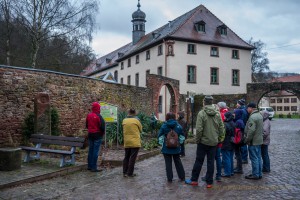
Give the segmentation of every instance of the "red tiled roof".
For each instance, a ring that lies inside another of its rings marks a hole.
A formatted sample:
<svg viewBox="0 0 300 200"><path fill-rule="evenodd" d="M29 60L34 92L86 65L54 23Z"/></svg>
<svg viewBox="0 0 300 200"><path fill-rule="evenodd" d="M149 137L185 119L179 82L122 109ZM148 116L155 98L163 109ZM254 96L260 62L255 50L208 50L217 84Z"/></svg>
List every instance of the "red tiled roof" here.
<svg viewBox="0 0 300 200"><path fill-rule="evenodd" d="M296 75L292 76L287 76L285 77L275 78L271 81L273 82L300 82L300 75Z"/></svg>

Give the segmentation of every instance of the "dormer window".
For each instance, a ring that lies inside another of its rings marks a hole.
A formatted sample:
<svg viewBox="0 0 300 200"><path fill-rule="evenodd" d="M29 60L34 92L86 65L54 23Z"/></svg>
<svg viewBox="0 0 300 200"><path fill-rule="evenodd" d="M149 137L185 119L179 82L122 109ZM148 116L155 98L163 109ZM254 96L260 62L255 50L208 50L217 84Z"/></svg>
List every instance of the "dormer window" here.
<svg viewBox="0 0 300 200"><path fill-rule="evenodd" d="M106 63L110 63L111 61L111 59L107 58L106 59Z"/></svg>
<svg viewBox="0 0 300 200"><path fill-rule="evenodd" d="M200 21L195 23L195 29L199 32L205 32L205 25L206 23L202 20Z"/></svg>
<svg viewBox="0 0 300 200"><path fill-rule="evenodd" d="M124 54L125 53L120 53L119 51L118 56L118 58L122 57Z"/></svg>
<svg viewBox="0 0 300 200"><path fill-rule="evenodd" d="M219 30L220 35L227 35L227 26L223 24L224 25L222 25L218 27L218 32Z"/></svg>
<svg viewBox="0 0 300 200"><path fill-rule="evenodd" d="M96 67L101 67L101 63L96 62Z"/></svg>

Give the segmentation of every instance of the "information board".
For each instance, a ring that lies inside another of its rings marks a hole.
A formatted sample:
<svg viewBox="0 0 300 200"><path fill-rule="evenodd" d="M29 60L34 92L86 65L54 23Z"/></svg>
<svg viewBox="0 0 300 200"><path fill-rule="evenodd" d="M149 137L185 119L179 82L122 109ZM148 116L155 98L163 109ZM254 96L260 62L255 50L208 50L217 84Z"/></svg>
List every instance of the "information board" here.
<svg viewBox="0 0 300 200"><path fill-rule="evenodd" d="M117 122L118 113L117 110L117 106L104 102L99 102L101 106L101 116L104 118L105 122Z"/></svg>

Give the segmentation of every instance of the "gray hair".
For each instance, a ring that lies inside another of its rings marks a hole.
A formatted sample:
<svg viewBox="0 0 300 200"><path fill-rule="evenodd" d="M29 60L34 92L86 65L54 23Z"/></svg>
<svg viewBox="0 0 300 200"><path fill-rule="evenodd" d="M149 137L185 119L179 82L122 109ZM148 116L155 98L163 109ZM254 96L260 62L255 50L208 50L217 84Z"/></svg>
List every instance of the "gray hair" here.
<svg viewBox="0 0 300 200"><path fill-rule="evenodd" d="M225 102L218 102L217 104L219 108L227 108L227 106Z"/></svg>

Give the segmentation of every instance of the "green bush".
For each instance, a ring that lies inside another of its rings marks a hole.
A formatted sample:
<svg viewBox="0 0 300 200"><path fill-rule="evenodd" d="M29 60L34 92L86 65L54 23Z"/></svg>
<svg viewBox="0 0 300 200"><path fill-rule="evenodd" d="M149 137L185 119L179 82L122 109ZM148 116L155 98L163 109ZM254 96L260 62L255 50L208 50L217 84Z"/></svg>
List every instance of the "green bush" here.
<svg viewBox="0 0 300 200"><path fill-rule="evenodd" d="M123 135L123 128L122 124L123 120L127 117L127 112L119 112L118 115L118 124L119 126L117 131L117 125L116 123L107 123L106 126L106 138L110 148L112 144L117 142L117 133L118 131L118 140L119 144L123 144L124 140ZM150 143L148 138L152 136L148 134L151 132L150 120L150 116L146 115L146 114L142 112L137 115L143 127L143 129L141 135L142 145L144 145L147 149L151 148L151 149L155 147L154 143L156 143L151 139L157 139L155 138L157 137L149 139L151 140ZM162 122L158 123L157 124L156 129L157 129L161 128Z"/></svg>
<svg viewBox="0 0 300 200"><path fill-rule="evenodd" d="M30 112L25 118L23 123L22 126L22 135L23 143L27 143L29 139L34 132L34 121L35 115L34 117L34 112ZM51 113L51 135L55 135L56 136L60 135L59 124L59 115L57 109L53 108L52 107L50 111Z"/></svg>
<svg viewBox="0 0 300 200"><path fill-rule="evenodd" d="M22 143L25 144L29 141L29 139L34 132L34 114L35 113L31 112L25 117L25 119L22 125Z"/></svg>
<svg viewBox="0 0 300 200"><path fill-rule="evenodd" d="M51 112L50 110L51 114L51 135L58 136L60 135L59 124L59 116L58 112L56 108L51 108Z"/></svg>
<svg viewBox="0 0 300 200"><path fill-rule="evenodd" d="M150 139L145 141L144 139L142 142L142 147L146 150L151 150L158 147L158 139L156 138L150 138Z"/></svg>

